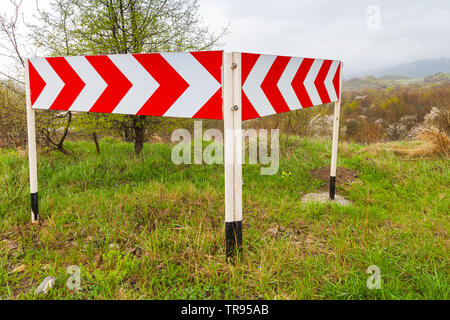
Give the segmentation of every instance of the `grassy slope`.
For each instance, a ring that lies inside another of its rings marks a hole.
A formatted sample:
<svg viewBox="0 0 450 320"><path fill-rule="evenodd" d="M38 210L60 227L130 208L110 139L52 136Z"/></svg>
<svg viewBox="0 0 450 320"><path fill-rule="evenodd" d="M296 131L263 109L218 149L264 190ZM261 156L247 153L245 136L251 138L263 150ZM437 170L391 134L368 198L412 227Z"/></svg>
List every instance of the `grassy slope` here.
<svg viewBox="0 0 450 320"><path fill-rule="evenodd" d="M174 166L170 160L170 146L162 144L146 144L141 158L135 158L131 144L102 140L102 154L98 157L91 143L67 143L68 148L75 151L77 158L54 154L39 154L40 203L43 223L39 226L30 226L27 164L26 157L14 151L0 150L0 298L33 298L32 290L49 274L57 278L55 286L45 298L69 298L224 299L232 298L265 299L346 299L449 298L449 190L450 180L448 159L408 160L383 151L376 156L359 151L361 146L341 143L339 165L358 170L361 180L347 187L338 186L338 192L354 202L353 206L345 208L328 204L301 204L301 196L320 187L321 183L310 175L309 170L329 164L330 142L292 139L290 143L291 152L281 160L279 174L272 176L261 176L257 165L244 165L244 255L229 265L224 258L224 187L222 166L194 165ZM72 292L66 288L68 265L79 265L82 271L82 291ZM383 281L381 290L366 289L366 270L369 265L379 265ZM266 231L278 225L287 229L273 237ZM27 269L21 273L10 273L12 268L26 263ZM18 249L11 249L11 243L20 245ZM282 171L293 173L283 178ZM130 252L139 247L136 257Z"/></svg>

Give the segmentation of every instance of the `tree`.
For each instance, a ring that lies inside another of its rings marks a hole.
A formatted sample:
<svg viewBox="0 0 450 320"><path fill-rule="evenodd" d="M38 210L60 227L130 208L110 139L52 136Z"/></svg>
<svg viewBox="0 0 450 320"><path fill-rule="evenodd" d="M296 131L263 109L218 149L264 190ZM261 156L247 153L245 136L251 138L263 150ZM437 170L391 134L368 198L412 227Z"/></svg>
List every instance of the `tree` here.
<svg viewBox="0 0 450 320"><path fill-rule="evenodd" d="M217 44L218 40L226 33L226 28L217 34L210 33L208 28L204 26L198 12L199 5L196 0L53 0L51 4L53 12L39 10L39 19L41 24L32 27L34 40L36 45L54 55L71 54L87 55L92 54L116 54L200 50L206 50ZM115 123L124 133L125 139L134 139L135 151L138 155L142 150L145 137L145 130L151 125L159 125L165 119L142 116L117 115L101 115L97 117L106 117Z"/></svg>
<svg viewBox="0 0 450 320"><path fill-rule="evenodd" d="M0 71L1 74L11 80L2 82L3 89L22 97L22 101L16 104L4 103L3 108L7 109L2 112L1 121L11 124L12 114L24 114L25 104L25 97L24 82L23 78L26 59L23 57L31 55L25 44L24 35L19 32L19 19L21 15L21 7L22 1L10 0L14 10L9 17L5 14L0 16L0 41L0 47L3 53L2 55L8 58L11 63L5 68L9 71ZM61 113L37 113L38 142L44 136L43 143L53 148L66 154L69 153L64 149L63 144L68 132L72 118L72 114L67 112L62 115ZM54 138L59 134L61 126L64 128L59 139ZM21 128L25 126L26 121L22 121L22 126L17 126L17 128ZM68 48L63 46L67 50L64 52L69 53ZM23 136L27 130L23 128ZM7 124L2 129L6 130ZM66 39L70 38L66 33Z"/></svg>

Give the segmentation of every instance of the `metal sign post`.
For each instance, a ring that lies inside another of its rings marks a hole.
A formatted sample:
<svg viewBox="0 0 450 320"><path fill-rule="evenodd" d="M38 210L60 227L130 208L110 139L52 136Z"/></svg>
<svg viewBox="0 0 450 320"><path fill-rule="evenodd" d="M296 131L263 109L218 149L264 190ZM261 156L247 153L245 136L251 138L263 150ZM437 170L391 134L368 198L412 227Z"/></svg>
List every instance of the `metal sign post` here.
<svg viewBox="0 0 450 320"><path fill-rule="evenodd" d="M226 254L228 257L233 256L234 252L242 247L242 133L241 80L241 57L240 53L224 53L223 86L223 106L224 128L225 186L225 223L226 245Z"/></svg>
<svg viewBox="0 0 450 320"><path fill-rule="evenodd" d="M30 187L31 207L31 217L32 223L37 223L38 219L38 192L37 169L36 137L35 120L35 111L31 107L31 102L30 89L29 85L26 85L26 105L27 119L28 141L28 148L29 170ZM29 84L29 79L28 64L26 64L25 77L26 83Z"/></svg>
<svg viewBox="0 0 450 320"><path fill-rule="evenodd" d="M343 63L341 62L339 81L339 99L335 103L334 110L333 127L332 150L330 172L330 181L329 190L330 200L334 200L335 196L336 180L337 156L338 147L339 127L340 114L342 82L342 71Z"/></svg>

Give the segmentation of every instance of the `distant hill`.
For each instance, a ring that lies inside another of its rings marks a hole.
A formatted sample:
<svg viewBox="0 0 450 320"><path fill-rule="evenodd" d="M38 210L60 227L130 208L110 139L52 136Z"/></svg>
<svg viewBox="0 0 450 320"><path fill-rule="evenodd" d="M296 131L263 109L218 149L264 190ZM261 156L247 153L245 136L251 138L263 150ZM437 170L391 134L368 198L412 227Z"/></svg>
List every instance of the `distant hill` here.
<svg viewBox="0 0 450 320"><path fill-rule="evenodd" d="M409 79L409 77L400 75L386 75L384 76L376 78L379 80L389 81L402 80Z"/></svg>
<svg viewBox="0 0 450 320"><path fill-rule="evenodd" d="M408 78L422 78L433 75L439 73L450 73L450 58L438 58L436 59L431 59L419 60L409 63L400 64L389 67L369 70L355 74L349 76L352 77L356 77L373 76L377 78L388 78L390 77L398 79L399 77Z"/></svg>
<svg viewBox="0 0 450 320"><path fill-rule="evenodd" d="M430 76L424 78L424 82L428 83L445 82L450 82L450 74L446 73L440 73Z"/></svg>
<svg viewBox="0 0 450 320"><path fill-rule="evenodd" d="M433 75L422 78L410 78L399 76L386 76L378 78L371 76L347 79L344 80L343 91L358 91L368 89L383 90L392 87L408 85L420 86L425 86L437 84L450 85L450 73L438 73Z"/></svg>

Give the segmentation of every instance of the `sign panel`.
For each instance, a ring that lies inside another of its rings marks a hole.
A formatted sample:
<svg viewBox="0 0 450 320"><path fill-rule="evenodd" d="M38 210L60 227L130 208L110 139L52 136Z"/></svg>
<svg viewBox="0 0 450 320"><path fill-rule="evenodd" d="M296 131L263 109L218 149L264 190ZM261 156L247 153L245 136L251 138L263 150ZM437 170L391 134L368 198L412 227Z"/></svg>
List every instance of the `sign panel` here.
<svg viewBox="0 0 450 320"><path fill-rule="evenodd" d="M242 152L241 121L327 103L335 102L331 167L330 172L330 198L334 200L340 106L341 61L242 53L224 53L220 51L110 55L38 58L28 59L26 67L27 117L32 221L38 221L38 198L35 117L32 109L44 109L192 118L224 119L225 199L226 253L228 257L242 245L242 165L241 160Z"/></svg>
<svg viewBox="0 0 450 320"><path fill-rule="evenodd" d="M340 61L268 55L242 53L242 120L246 120L289 111L337 101L339 96Z"/></svg>
<svg viewBox="0 0 450 320"><path fill-rule="evenodd" d="M223 51L202 51L194 52L136 54L38 58L28 59L28 70L30 98L33 109L46 109L158 116L213 119L223 119L222 73ZM339 82L341 61L256 54L241 53L242 120L246 120L332 102L339 100Z"/></svg>
<svg viewBox="0 0 450 320"><path fill-rule="evenodd" d="M222 51L204 51L198 52L131 54L63 57L35 58L28 60L28 72L32 109L44 109L143 115L194 118L223 119L222 110Z"/></svg>

